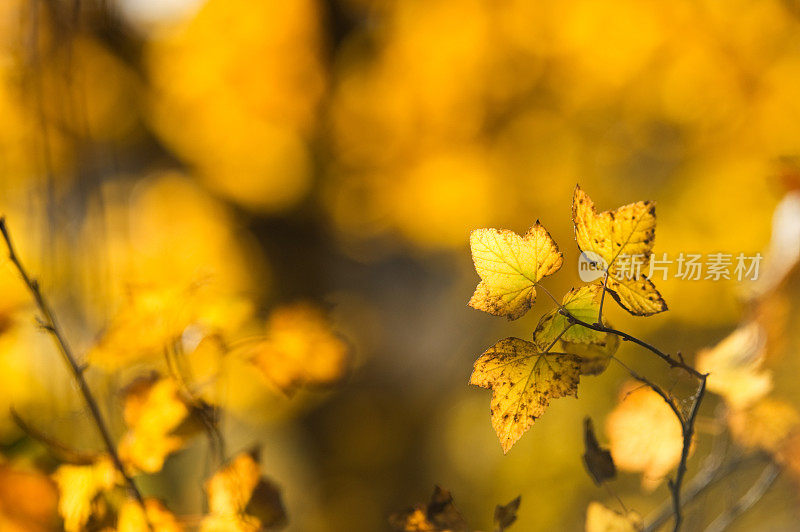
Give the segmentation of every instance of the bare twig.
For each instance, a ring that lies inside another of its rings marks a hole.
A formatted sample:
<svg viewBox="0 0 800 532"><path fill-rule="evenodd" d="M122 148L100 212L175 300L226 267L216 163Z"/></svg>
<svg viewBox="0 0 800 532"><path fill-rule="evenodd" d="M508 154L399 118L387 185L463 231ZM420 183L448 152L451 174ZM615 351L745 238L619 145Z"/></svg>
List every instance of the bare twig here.
<svg viewBox="0 0 800 532"><path fill-rule="evenodd" d="M0 231L7 247L9 257L34 299L39 311L42 315L40 320L44 328L52 337L81 393L108 453L131 493L144 510L144 500L138 488L132 478L127 473L120 459L106 423L102 415L98 404L84 376L84 367L78 363L49 304L42 294L37 280L30 277L17 255L5 222L5 217L0 217Z"/></svg>
<svg viewBox="0 0 800 532"><path fill-rule="evenodd" d="M705 392L707 380L707 375L702 375L699 387L689 414L687 418L681 420L683 440L682 452L675 479L669 481L669 487L672 495L674 512L674 532L678 532L682 523L681 487L687 468L688 457L694 433L694 427L696 418Z"/></svg>

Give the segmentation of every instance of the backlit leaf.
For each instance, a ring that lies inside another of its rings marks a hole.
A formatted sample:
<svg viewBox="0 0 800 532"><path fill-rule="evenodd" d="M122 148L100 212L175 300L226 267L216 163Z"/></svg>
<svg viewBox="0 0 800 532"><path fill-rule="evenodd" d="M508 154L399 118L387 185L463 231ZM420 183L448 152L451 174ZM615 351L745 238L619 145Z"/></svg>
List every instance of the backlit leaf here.
<svg viewBox="0 0 800 532"><path fill-rule="evenodd" d="M710 391L721 395L734 410L744 408L766 395L772 388L772 375L770 371L762 369L765 349L765 336L760 326L753 322L740 327L712 348L701 351L698 355L696 364L698 371L709 374L707 381L707 387Z"/></svg>
<svg viewBox="0 0 800 532"><path fill-rule="evenodd" d="M580 373L580 359L574 355L561 353L541 353L536 344L517 338L506 338L488 349L475 363L470 380L471 384L491 389L492 395L490 411L492 423L505 454L522 435L546 409L551 399L569 396L577 397L577 389Z"/></svg>
<svg viewBox="0 0 800 532"><path fill-rule="evenodd" d="M317 308L309 304L300 303L279 308L272 312L266 326L266 335L264 340L253 346L250 352L250 359L269 382L286 394L290 394L300 386L320 386L333 383L342 378L347 369L349 357L348 347L342 339L336 335L324 314Z"/></svg>
<svg viewBox="0 0 800 532"><path fill-rule="evenodd" d="M642 201L623 206L615 210L598 213L592 199L577 185L574 194L572 212L576 238L579 248L584 252L590 252L603 260L608 273L607 287L614 298L629 312L634 315L651 315L667 310L667 305L650 280L643 274L632 268L621 268L619 260L620 256L637 257L642 264L647 265L652 251L656 222L654 202Z"/></svg>
<svg viewBox="0 0 800 532"><path fill-rule="evenodd" d="M512 320L519 318L530 309L536 298L535 284L543 278L556 272L562 265L562 254L548 232L537 221L523 237L509 230L487 229L477 229L471 233L470 240L472 256L476 270L481 280L468 304L472 307L499 316L504 316Z"/></svg>
<svg viewBox="0 0 800 532"><path fill-rule="evenodd" d="M636 382L631 382L622 388L620 402L608 416L605 426L613 459L618 469L626 471L639 472L643 473L643 486L654 488L667 473L679 463L683 445L681 425L663 398L651 389Z"/></svg>
<svg viewBox="0 0 800 532"><path fill-rule="evenodd" d="M119 450L120 457L127 465L144 472L153 473L160 471L167 456L183 446L184 438L173 433L184 421L189 413L189 408L179 394L177 386L172 379L166 378L148 377L137 381L127 388L125 398L124 419L128 429L120 441Z"/></svg>
<svg viewBox="0 0 800 532"><path fill-rule="evenodd" d="M61 465L52 476L58 487L59 493L58 511L64 521L64 529L68 532L81 532L92 514L93 502L98 495L105 491L109 490L119 483L120 477L110 457L104 456L95 463L88 465Z"/></svg>
<svg viewBox="0 0 800 532"><path fill-rule="evenodd" d="M565 341L580 343L591 343L603 341L606 333L596 331L577 324L571 325L568 317L559 312L559 309L554 309L543 315L534 333L534 340L542 350L547 349L549 345L559 337ZM592 284L571 290L564 297L562 303L564 309L577 319L594 325L598 319L602 290L602 286L598 284Z"/></svg>

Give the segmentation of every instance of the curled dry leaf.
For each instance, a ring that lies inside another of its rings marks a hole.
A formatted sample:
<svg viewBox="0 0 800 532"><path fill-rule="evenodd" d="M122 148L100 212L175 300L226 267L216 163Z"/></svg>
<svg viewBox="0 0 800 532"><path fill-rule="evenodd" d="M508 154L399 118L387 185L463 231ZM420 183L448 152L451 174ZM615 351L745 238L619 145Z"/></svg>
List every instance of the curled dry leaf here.
<svg viewBox="0 0 800 532"><path fill-rule="evenodd" d="M635 512L631 511L623 514L610 509L598 502L591 502L588 508L585 528L586 532L637 532L643 530L643 522L641 516Z"/></svg>
<svg viewBox="0 0 800 532"><path fill-rule="evenodd" d="M167 456L184 445L184 438L174 433L188 417L190 409L180 396L177 386L171 378L161 378L155 376L138 379L125 390L123 416L128 429L121 439L119 446L119 454L124 463L135 470L151 473L160 472Z"/></svg>
<svg viewBox="0 0 800 532"><path fill-rule="evenodd" d="M481 280L469 302L469 306L498 316L504 316L511 320L519 318L530 309L536 298L535 284L543 278L556 272L562 266L562 255L549 233L537 221L523 237L509 230L487 229L477 229L470 234L470 245L475 268Z"/></svg>
<svg viewBox="0 0 800 532"><path fill-rule="evenodd" d="M591 418L587 416L584 420L584 441L585 451L583 455L583 461L586 468L596 485L600 486L605 481L615 478L616 474L616 468L611 454L609 450L601 447L596 437Z"/></svg>
<svg viewBox="0 0 800 532"><path fill-rule="evenodd" d="M580 361L577 356L563 353L541 353L535 343L516 338L506 338L488 349L475 363L469 383L493 390L490 409L492 423L505 454L545 411L551 399L569 396L577 397L577 390L580 374Z"/></svg>
<svg viewBox="0 0 800 532"><path fill-rule="evenodd" d="M643 264L648 264L654 241L656 220L654 203L647 201L641 201L623 206L615 210L598 213L593 201L580 187L576 186L573 201L572 213L577 243L581 251L591 253L603 260L608 274L607 288L616 301L632 315L647 316L668 310L666 303L651 281L643 273L632 271L625 271L620 266L619 256L637 256Z"/></svg>
<svg viewBox="0 0 800 532"><path fill-rule="evenodd" d="M521 501L521 496L517 496L517 497L505 505L497 505L494 514L494 532L503 532L515 522L517 518L517 514Z"/></svg>
<svg viewBox="0 0 800 532"><path fill-rule="evenodd" d="M429 502L425 505L418 505L404 512L393 515L390 519L391 526L396 530L404 532L466 532L468 528L466 523L454 504L450 492L436 485L434 491Z"/></svg>
<svg viewBox="0 0 800 532"><path fill-rule="evenodd" d="M266 326L266 334L265 339L252 347L250 354L251 360L269 382L286 394L291 394L300 386L318 386L331 384L342 378L347 370L349 355L349 349L343 340L334 333L331 326L322 311L309 304L300 303L279 308L272 312Z"/></svg>
<svg viewBox="0 0 800 532"><path fill-rule="evenodd" d="M256 454L244 452L239 454L228 464L210 478L205 484L209 505L209 515L204 518L201 524L201 532L254 532L264 530L277 530L286 525L286 515L278 488L261 475Z"/></svg>
<svg viewBox="0 0 800 532"><path fill-rule="evenodd" d="M78 532L84 530L84 526L92 515L93 503L98 495L113 488L120 483L120 476L110 457L104 455L94 463L89 465L63 465L58 468L53 475L53 479L58 487L59 495L58 510L64 521L64 528L66 532Z"/></svg>
<svg viewBox="0 0 800 532"><path fill-rule="evenodd" d="M672 468L676 466L680 460L683 444L681 424L663 398L651 389L636 382L631 382L623 387L620 402L608 416L605 427L609 440L612 457L619 470L643 473L643 485L648 488L654 488Z"/></svg>
<svg viewBox="0 0 800 532"><path fill-rule="evenodd" d="M765 336L760 326L755 321L740 327L712 348L701 351L697 358L697 370L703 373L708 373L707 387L710 391L719 395L734 409L744 408L766 395L772 388L772 375L770 371L762 369L765 350Z"/></svg>

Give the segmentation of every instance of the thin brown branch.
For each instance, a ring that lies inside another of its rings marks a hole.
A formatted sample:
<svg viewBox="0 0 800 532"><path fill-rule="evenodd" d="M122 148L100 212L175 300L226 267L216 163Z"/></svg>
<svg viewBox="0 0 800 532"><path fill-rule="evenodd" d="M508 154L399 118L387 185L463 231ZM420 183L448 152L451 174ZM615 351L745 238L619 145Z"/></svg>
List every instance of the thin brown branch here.
<svg viewBox="0 0 800 532"><path fill-rule="evenodd" d="M619 337L623 340L633 342L658 356L667 363L670 367L682 369L693 376L701 380L705 379L705 375L686 363L667 354L650 344L638 338L626 333L603 325L598 323L591 324L577 318L562 306L558 311L567 318L570 322L599 332L603 332L613 334Z"/></svg>
<svg viewBox="0 0 800 532"><path fill-rule="evenodd" d="M41 321L45 330L51 335L66 365L71 373L86 404L96 427L115 466L124 480L130 492L141 506L144 512L144 500L133 479L127 473L117 452L109 430L100 410L99 406L84 376L84 367L79 364L71 349L49 304L41 292L38 281L30 277L16 253L6 224L5 217L0 217L0 231L7 247L9 257L31 294L41 314Z"/></svg>
<svg viewBox="0 0 800 532"><path fill-rule="evenodd" d="M702 375L700 385L696 394L689 416L681 422L682 426L683 442L681 457L679 462L675 479L669 481L669 486L672 494L674 514L674 532L678 532L682 523L681 487L687 470L687 463L694 432L695 421L705 392L707 380L707 375Z"/></svg>

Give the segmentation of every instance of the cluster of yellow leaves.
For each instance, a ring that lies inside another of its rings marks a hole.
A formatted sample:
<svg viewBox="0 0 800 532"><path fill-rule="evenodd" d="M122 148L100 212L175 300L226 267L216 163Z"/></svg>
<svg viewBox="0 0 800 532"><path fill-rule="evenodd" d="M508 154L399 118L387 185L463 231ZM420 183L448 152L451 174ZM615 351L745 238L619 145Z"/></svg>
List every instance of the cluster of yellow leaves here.
<svg viewBox="0 0 800 532"><path fill-rule="evenodd" d="M201 532L256 532L260 530L269 530L282 527L286 521L286 515L281 502L278 489L270 482L262 477L256 455L252 453L241 453L222 469L212 476L205 484L209 505L209 515L204 518L201 524Z"/></svg>
<svg viewBox="0 0 800 532"><path fill-rule="evenodd" d="M154 473L161 470L167 456L184 445L184 437L174 433L184 422L189 415L190 409L179 393L178 387L173 379L153 376L140 379L129 385L125 392L123 417L128 429L121 439L118 449L120 457L126 465L133 469L148 473Z"/></svg>
<svg viewBox="0 0 800 532"><path fill-rule="evenodd" d="M300 386L320 386L330 384L340 379L346 371L349 357L349 350L345 342L332 331L330 324L323 313L316 307L302 303L277 308L271 314L266 325L264 340L248 349L250 359L270 383L286 394L290 394Z"/></svg>
<svg viewBox="0 0 800 532"><path fill-rule="evenodd" d="M637 382L630 382L622 388L619 403L606 419L605 430L608 435L611 453L615 464L620 470L643 473L642 483L645 488L655 488L669 471L678 464L681 456L683 441L681 425L663 398L651 389Z"/></svg>
<svg viewBox="0 0 800 532"><path fill-rule="evenodd" d="M572 212L577 244L583 252L590 252L604 265L607 279L571 290L557 308L543 315L533 335L533 342L515 338L502 340L484 352L475 364L470 383L493 390L490 410L492 424L506 453L543 412L552 398L576 396L580 375L597 375L604 371L619 346L619 338L614 334L580 325L575 320L595 325L600 318L605 289L632 315L650 315L667 309L663 299L649 280L642 273L622 274L616 259L621 255L639 255L646 261L652 250L655 228L655 206L650 202L638 202L599 214L589 196L578 186L575 190ZM530 309L536 298L536 287L543 278L556 272L563 263L562 254L546 229L538 222L522 237L508 230L480 229L471 232L470 243L475 268L481 279L469 303L471 307L511 319L518 319Z"/></svg>

